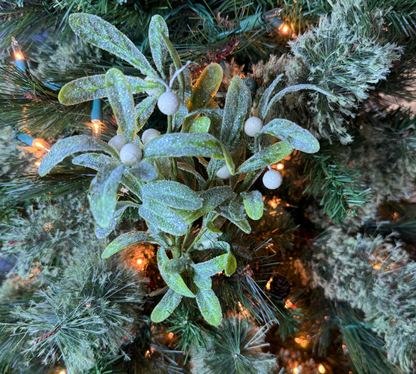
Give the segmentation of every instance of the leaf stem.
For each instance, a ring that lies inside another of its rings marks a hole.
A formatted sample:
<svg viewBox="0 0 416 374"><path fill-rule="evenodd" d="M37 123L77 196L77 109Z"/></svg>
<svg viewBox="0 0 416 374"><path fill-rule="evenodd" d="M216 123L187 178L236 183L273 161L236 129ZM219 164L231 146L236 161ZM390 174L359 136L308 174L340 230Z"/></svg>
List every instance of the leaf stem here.
<svg viewBox="0 0 416 374"><path fill-rule="evenodd" d="M251 182L252 179L255 173L256 172L252 171L248 173L245 179L238 189L237 193L240 193L244 191Z"/></svg>
<svg viewBox="0 0 416 374"><path fill-rule="evenodd" d="M200 239L207 230L208 229L207 226L204 226L200 231L196 237L193 241L192 243L188 248L186 252L189 253L193 251L194 250L194 246L196 242ZM216 220L219 216L219 214L215 214L213 217L212 222Z"/></svg>

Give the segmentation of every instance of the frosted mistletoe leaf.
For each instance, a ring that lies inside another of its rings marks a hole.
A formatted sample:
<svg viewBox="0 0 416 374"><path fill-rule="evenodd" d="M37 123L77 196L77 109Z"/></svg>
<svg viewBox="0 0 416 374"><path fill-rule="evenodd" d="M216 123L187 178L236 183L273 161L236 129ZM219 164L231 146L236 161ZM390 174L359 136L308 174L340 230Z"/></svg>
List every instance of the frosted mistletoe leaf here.
<svg viewBox="0 0 416 374"><path fill-rule="evenodd" d="M158 70L161 74L164 80L166 78L164 72L164 67L167 55L168 49L161 35L162 34L167 37L169 37L169 33L168 28L163 18L159 15L154 15L151 19L149 27L149 42L153 59Z"/></svg>
<svg viewBox="0 0 416 374"><path fill-rule="evenodd" d="M155 180L158 176L158 172L155 166L151 165L151 164L144 161L138 163L134 168L130 168L129 171L133 176L141 181L145 182L149 182Z"/></svg>
<svg viewBox="0 0 416 374"><path fill-rule="evenodd" d="M222 68L217 64L214 63L207 66L201 74L193 90L190 100L188 104L188 109L189 113L203 108L207 106L212 97L214 97L218 90L222 81L223 73Z"/></svg>
<svg viewBox="0 0 416 374"><path fill-rule="evenodd" d="M209 118L205 117L200 117L196 119L191 123L189 130L190 133L206 133L209 131L210 123L211 122Z"/></svg>
<svg viewBox="0 0 416 374"><path fill-rule="evenodd" d="M103 154L91 153L86 153L75 157L72 161L73 165L78 165L90 168L94 170L98 171L104 167L104 166L114 162L114 159L110 157Z"/></svg>
<svg viewBox="0 0 416 374"><path fill-rule="evenodd" d="M234 220L241 220L245 219L246 215L245 208L243 202L243 200L241 196L237 196L230 201L228 208L229 212L231 216Z"/></svg>
<svg viewBox="0 0 416 374"><path fill-rule="evenodd" d="M173 181L162 180L146 184L142 188L142 194L143 200L151 199L169 207L185 210L196 210L203 207L202 200L198 195L198 194L183 184Z"/></svg>
<svg viewBox="0 0 416 374"><path fill-rule="evenodd" d="M177 72L179 70L182 68L182 64L178 53L169 39L169 38L162 33L160 35L164 42L172 59L173 63ZM184 97L185 82L184 81L184 73L183 71L178 75L180 97L183 99Z"/></svg>
<svg viewBox="0 0 416 374"><path fill-rule="evenodd" d="M161 94L160 92L159 94L158 94L154 96L150 96L144 99L137 105L135 109L136 115L136 119L138 123L138 130L141 130L150 116L153 112L155 108L157 101Z"/></svg>
<svg viewBox="0 0 416 374"><path fill-rule="evenodd" d="M210 189L203 192L200 196L203 201L203 207L195 211L185 211L179 212L184 219L186 223L190 224L203 215L212 211L218 206L229 198L233 197L234 193L230 187L224 186L218 186Z"/></svg>
<svg viewBox="0 0 416 374"><path fill-rule="evenodd" d="M122 135L126 143L133 143L137 132L136 120L136 116L133 96L131 92L130 87L126 78L120 70L113 68L108 71L106 75L106 87L108 95L108 98L118 124L118 133Z"/></svg>
<svg viewBox="0 0 416 374"><path fill-rule="evenodd" d="M194 273L193 280L193 281L198 288L202 290L208 290L212 289L212 280L210 276L206 276L205 274Z"/></svg>
<svg viewBox="0 0 416 374"><path fill-rule="evenodd" d="M228 254L231 250L230 246L227 242L223 241L217 241L210 239L206 239L203 241L199 241L197 245L198 245L197 249L199 250L214 249L223 250L227 252ZM214 233L210 233L209 235L208 233L208 237L212 237ZM219 235L215 236L216 237Z"/></svg>
<svg viewBox="0 0 416 374"><path fill-rule="evenodd" d="M191 266L194 270L196 272L202 276L204 276L209 277L217 274L223 271L227 265L229 253L227 253L222 255L214 257L213 259L206 261L202 263L195 264L191 264Z"/></svg>
<svg viewBox="0 0 416 374"><path fill-rule="evenodd" d="M264 121L267 113L267 106L269 102L270 97L277 85L277 84L283 76L283 74L280 74L271 84L266 90L261 97L258 107L258 117L262 120Z"/></svg>
<svg viewBox="0 0 416 374"><path fill-rule="evenodd" d="M241 140L242 131L247 114L249 113L251 101L251 94L249 89L243 82L240 77L236 76L232 80L227 93L221 130L219 139L232 153Z"/></svg>
<svg viewBox="0 0 416 374"><path fill-rule="evenodd" d="M93 137L84 135L78 135L59 140L46 155L42 160L39 170L39 175L42 176L46 175L52 168L68 156L74 153L89 151L102 151L118 159L118 152L106 143Z"/></svg>
<svg viewBox="0 0 416 374"><path fill-rule="evenodd" d="M157 323L161 322L165 320L170 316L180 303L183 297L182 295L176 292L171 289L170 288L161 300L153 310L151 314L151 318L152 322Z"/></svg>
<svg viewBox="0 0 416 374"><path fill-rule="evenodd" d="M301 85L296 85L288 87L282 90L272 98L268 104L266 109L264 112L263 118L267 118L266 117L269 112L273 107L285 94L305 89L312 90L319 92L326 95L326 96L334 98L333 94L317 86L310 84L299 84Z"/></svg>
<svg viewBox="0 0 416 374"><path fill-rule="evenodd" d="M185 235L187 230L187 226L183 219L175 212L170 209L166 206L160 203L156 202L152 200L144 200L144 204L140 207L139 212L140 216L152 225L156 227L160 230L167 233L177 236Z"/></svg>
<svg viewBox="0 0 416 374"><path fill-rule="evenodd" d="M98 225L96 225L96 231L95 229L96 236L97 238L102 239L106 237L113 231L117 224L121 219L124 212L127 208L132 207L138 208L139 206L140 205L127 201L120 201L122 202L117 202L113 218L111 223L107 228L103 228Z"/></svg>
<svg viewBox="0 0 416 374"><path fill-rule="evenodd" d="M93 75L95 76L84 77L70 82L62 87L59 93L59 101L64 105L73 105L92 100L104 98L108 96L106 88L106 75ZM151 81L147 81L137 77L125 76L130 86L131 92L134 94L157 89L159 89L162 84Z"/></svg>
<svg viewBox="0 0 416 374"><path fill-rule="evenodd" d="M173 119L173 130L178 130L182 125L185 119L188 114L188 111L186 107L182 102L177 112L174 114Z"/></svg>
<svg viewBox="0 0 416 374"><path fill-rule="evenodd" d="M261 152L256 153L244 162L237 170L237 174L245 173L262 169L268 166L276 163L289 156L293 149L288 143L284 142L279 142L265 148Z"/></svg>
<svg viewBox="0 0 416 374"><path fill-rule="evenodd" d="M107 258L111 256L129 246L140 243L145 242L154 242L154 240L148 233L139 231L130 232L123 234L118 237L108 245L102 254L102 258Z"/></svg>
<svg viewBox="0 0 416 374"><path fill-rule="evenodd" d="M171 274L179 274L185 270L189 261L188 261L183 258L178 258L180 259L175 259L169 260L165 262L161 265L161 269L164 273Z"/></svg>
<svg viewBox="0 0 416 374"><path fill-rule="evenodd" d="M243 192L242 195L244 203L244 206L248 216L252 219L254 220L258 220L262 217L263 213L264 205L263 198L262 194L258 191L252 191L250 192Z"/></svg>
<svg viewBox="0 0 416 374"><path fill-rule="evenodd" d="M261 134L266 133L274 136L282 140L287 143L293 148L302 151L306 153L314 153L320 150L320 146L318 140L307 130L288 120L284 119L274 119L265 126L255 135L259 136Z"/></svg>
<svg viewBox="0 0 416 374"><path fill-rule="evenodd" d="M114 164L106 165L99 171L91 183L89 195L90 208L95 220L99 226L106 228L111 224L113 217L117 201L117 195L118 187L123 171L124 166L117 163Z"/></svg>
<svg viewBox="0 0 416 374"><path fill-rule="evenodd" d="M226 266L224 270L225 274L229 277L230 276L234 273L237 267L237 261L235 257L232 253L229 253L228 257L227 258L227 262Z"/></svg>
<svg viewBox="0 0 416 374"><path fill-rule="evenodd" d="M157 73L151 66L144 56L126 36L109 23L97 16L89 14L79 13L70 15L69 20L69 24L73 31L82 39L98 47L116 55L128 62L133 66L137 68L145 75L152 77L157 77Z"/></svg>
<svg viewBox="0 0 416 374"><path fill-rule="evenodd" d="M195 296L185 283L181 275L177 274L168 274L163 272L162 267L165 262L169 261L164 248L160 247L157 253L157 257L159 270L162 277L170 289L184 296L193 298Z"/></svg>
<svg viewBox="0 0 416 374"><path fill-rule="evenodd" d="M125 187L136 195L141 199L141 188L143 184L143 182L134 176L130 171L130 169L126 168L125 168L123 172L123 175L121 179L121 182Z"/></svg>
<svg viewBox="0 0 416 374"><path fill-rule="evenodd" d="M251 228L247 220L248 219L235 219L233 215L230 214L229 207L227 206L221 206L220 205L219 210L220 215L228 219L229 220L238 227L244 232L248 234L252 233L251 232Z"/></svg>
<svg viewBox="0 0 416 374"><path fill-rule="evenodd" d="M198 289L196 296L196 300L200 311L205 320L212 325L217 326L219 325L222 319L222 313L220 304L218 299L215 294L212 290L204 290Z"/></svg>
<svg viewBox="0 0 416 374"><path fill-rule="evenodd" d="M200 188L204 186L206 182L205 180L193 167L186 163L178 162L177 165L179 170L181 170L189 173L195 176L198 182L198 184Z"/></svg>

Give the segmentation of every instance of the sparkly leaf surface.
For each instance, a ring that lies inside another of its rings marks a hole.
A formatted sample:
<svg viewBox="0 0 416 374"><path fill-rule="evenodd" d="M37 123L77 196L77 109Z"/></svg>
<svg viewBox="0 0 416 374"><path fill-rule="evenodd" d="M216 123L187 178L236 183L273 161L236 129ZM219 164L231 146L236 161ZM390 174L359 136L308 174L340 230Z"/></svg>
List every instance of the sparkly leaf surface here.
<svg viewBox="0 0 416 374"><path fill-rule="evenodd" d="M237 174L245 173L262 169L268 166L276 163L280 161L290 155L293 149L288 143L284 142L279 142L270 146L255 154L245 161L237 170Z"/></svg>
<svg viewBox="0 0 416 374"><path fill-rule="evenodd" d="M42 176L46 175L52 168L68 156L74 153L89 151L102 151L118 159L117 151L106 143L93 137L84 135L79 135L59 140L45 156L42 160L39 170L39 175Z"/></svg>
<svg viewBox="0 0 416 374"><path fill-rule="evenodd" d="M182 125L184 121L184 120L188 114L188 111L186 106L182 103L181 103L179 108L177 112L174 114L173 119L173 130L175 131L179 129Z"/></svg>
<svg viewBox="0 0 416 374"><path fill-rule="evenodd" d="M112 221L117 201L117 193L119 184L123 171L124 166L117 163L104 166L97 174L91 183L89 194L90 209L98 225L104 228L108 227Z"/></svg>
<svg viewBox="0 0 416 374"><path fill-rule="evenodd" d="M263 198L262 194L258 191L252 191L250 192L243 192L242 195L244 203L244 206L248 216L252 219L254 220L258 220L262 217L263 213L264 205Z"/></svg>
<svg viewBox="0 0 416 374"><path fill-rule="evenodd" d="M210 277L224 270L227 264L229 253L227 253L222 255L214 257L213 259L200 263L196 264L191 264L191 266L194 270L196 272L202 276Z"/></svg>
<svg viewBox="0 0 416 374"><path fill-rule="evenodd" d="M220 304L218 298L212 290L204 290L198 289L196 296L196 300L199 308L202 314L206 321L212 325L217 326L219 325L222 319L222 313Z"/></svg>
<svg viewBox="0 0 416 374"><path fill-rule="evenodd" d="M116 55L128 62L133 66L137 68L145 75L153 77L157 76L156 72L151 66L144 56L126 36L109 23L97 16L89 14L80 13L70 14L69 20L69 24L73 31L82 39L98 47Z"/></svg>
<svg viewBox="0 0 416 374"><path fill-rule="evenodd" d="M227 262L226 266L224 270L225 274L229 277L230 276L234 273L237 268L237 261L235 257L232 253L229 253L229 255L227 258Z"/></svg>
<svg viewBox="0 0 416 374"><path fill-rule="evenodd" d="M162 271L162 266L165 262L169 260L164 248L160 247L157 253L157 257L159 270L162 277L170 289L184 296L193 298L195 296L185 283L181 275L177 274L167 274Z"/></svg>
<svg viewBox="0 0 416 374"><path fill-rule="evenodd" d="M200 274L196 272L195 272L193 277L193 281L198 288L202 290L208 290L212 289L212 280L210 276L206 276L206 275L202 273Z"/></svg>
<svg viewBox="0 0 416 374"><path fill-rule="evenodd" d="M182 295L176 292L171 289L170 288L161 300L153 310L151 314L151 320L155 323L159 323L165 320L170 316L180 303L183 297Z"/></svg>
<svg viewBox="0 0 416 374"><path fill-rule="evenodd" d="M284 141L289 144L293 148L302 151L306 153L314 153L320 150L320 146L318 140L307 130L288 120L284 119L274 119L265 126L257 133L257 137L258 135L266 133L274 136Z"/></svg>
<svg viewBox="0 0 416 374"><path fill-rule="evenodd" d="M162 33L160 35L164 41L172 60L175 67L175 71L176 71L182 68L182 65L180 57L169 38ZM180 96L183 100L184 95L185 85L184 76L184 72L182 71L177 78L179 82L179 88Z"/></svg>
<svg viewBox="0 0 416 374"><path fill-rule="evenodd" d="M148 222L162 231L173 235L180 236L185 234L187 230L187 226L183 219L176 213L172 210L166 206L153 200L149 200L143 199L144 204L140 207L139 212L140 216Z"/></svg>
<svg viewBox="0 0 416 374"><path fill-rule="evenodd" d="M180 183L173 181L162 180L146 184L142 188L142 194L143 200L150 199L170 207L185 210L196 210L203 207L202 200L197 193L192 190L188 187Z"/></svg>
<svg viewBox="0 0 416 374"><path fill-rule="evenodd" d="M165 78L164 67L167 55L168 49L161 34L169 38L169 32L166 23L163 18L159 15L154 15L151 19L149 27L149 42L153 59L156 66L158 70L161 74L163 79Z"/></svg>
<svg viewBox="0 0 416 374"><path fill-rule="evenodd" d="M106 75L106 87L109 101L118 124L118 134L122 135L126 143L133 143L136 134L138 130L136 124L136 116L133 96L131 92L129 84L125 76L120 70L113 68L108 71Z"/></svg>
<svg viewBox="0 0 416 374"><path fill-rule="evenodd" d="M141 130L146 123L146 122L153 112L157 103L158 98L160 97L161 93L158 94L154 96L150 96L142 100L135 108L136 115L136 119L138 124L138 130Z"/></svg>
<svg viewBox="0 0 416 374"><path fill-rule="evenodd" d="M124 168L123 173L121 180L121 183L129 190L137 196L142 200L141 193L141 188L143 184L144 183L137 178L131 173L129 168Z"/></svg>
<svg viewBox="0 0 416 374"><path fill-rule="evenodd" d="M247 220L248 219L242 219L240 220L234 219L234 217L230 214L228 206L220 206L218 210L221 215L229 220L238 227L244 232L248 234L252 233L251 232L251 228Z"/></svg>
<svg viewBox="0 0 416 374"><path fill-rule="evenodd" d="M73 158L72 162L74 165L78 165L86 167L88 167L97 171L98 171L106 165L107 165L114 162L114 159L110 157L103 154L91 153L87 153L79 155Z"/></svg>
<svg viewBox="0 0 416 374"><path fill-rule="evenodd" d="M249 89L243 82L240 77L236 76L232 80L227 93L220 135L220 140L232 153L240 141L242 136L244 123L250 108L251 98L251 94Z"/></svg>
<svg viewBox="0 0 416 374"><path fill-rule="evenodd" d="M233 198L230 202L228 206L228 209L231 216L234 220L241 220L245 219L246 215L245 207L244 206L242 197L240 195L238 196Z"/></svg>
<svg viewBox="0 0 416 374"><path fill-rule="evenodd" d="M178 258L180 259L175 259L169 260L165 262L161 265L161 269L164 273L171 274L179 274L185 270L187 266L188 261L187 261L183 258Z"/></svg>
<svg viewBox="0 0 416 374"><path fill-rule="evenodd" d="M209 130L210 124L211 122L209 118L205 117L200 117L196 119L191 123L189 130L190 133L207 133Z"/></svg>
<svg viewBox="0 0 416 374"><path fill-rule="evenodd" d="M84 77L70 82L62 87L59 93L59 101L64 105L73 105L88 101L108 97L106 86L105 75L93 75L95 76ZM160 89L161 84L144 80L138 77L125 76L130 86L131 92L134 94L156 89Z"/></svg>
<svg viewBox="0 0 416 374"><path fill-rule="evenodd" d="M199 187L202 189L206 182L205 180L193 167L186 163L178 162L178 164L177 165L179 170L182 170L191 174L195 176L198 182Z"/></svg>
<svg viewBox="0 0 416 374"><path fill-rule="evenodd" d="M205 133L194 134L184 133L176 133L172 134L166 134L153 139L144 146L144 157L171 157L194 156L210 157L215 158L222 159L224 158L221 144L216 138L209 134Z"/></svg>
<svg viewBox="0 0 416 374"><path fill-rule="evenodd" d="M258 117L262 120L264 121L267 113L267 107L271 96L278 83L283 76L283 74L280 74L270 85L266 90L261 97L258 107Z"/></svg>
<svg viewBox="0 0 416 374"><path fill-rule="evenodd" d="M129 169L129 171L133 176L141 181L145 182L149 182L154 180L158 178L158 172L156 167L151 164L144 161L142 161L132 168Z"/></svg>
<svg viewBox="0 0 416 374"><path fill-rule="evenodd" d="M154 242L154 240L149 234L145 232L136 231L134 232L130 232L123 234L118 237L108 245L102 254L102 258L107 258L129 246L140 243L145 242Z"/></svg>

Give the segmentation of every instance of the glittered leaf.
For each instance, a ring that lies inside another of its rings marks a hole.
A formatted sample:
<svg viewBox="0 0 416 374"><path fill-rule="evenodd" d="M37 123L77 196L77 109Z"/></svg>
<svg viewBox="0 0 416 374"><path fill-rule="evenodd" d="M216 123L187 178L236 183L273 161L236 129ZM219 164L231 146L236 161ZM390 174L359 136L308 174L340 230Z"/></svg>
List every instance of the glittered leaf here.
<svg viewBox="0 0 416 374"><path fill-rule="evenodd" d="M284 119L274 119L265 126L255 135L259 136L261 134L266 133L274 136L284 141L289 144L293 148L302 151L306 153L314 153L320 150L320 146L318 140L307 130L288 120Z"/></svg>
<svg viewBox="0 0 416 374"><path fill-rule="evenodd" d="M163 204L156 202L152 200L148 200L144 199L144 204L140 207L139 212L140 216L148 222L162 231L173 235L180 236L186 234L187 226L183 219L176 213Z"/></svg>
<svg viewBox="0 0 416 374"><path fill-rule="evenodd" d="M217 326L219 325L222 319L222 313L220 304L218 299L215 294L212 290L204 290L198 289L196 296L196 300L200 311L205 320L212 325Z"/></svg>
<svg viewBox="0 0 416 374"><path fill-rule="evenodd" d="M255 154L245 161L237 170L237 174L245 173L262 169L268 166L276 163L287 157L294 150L288 143L284 142L279 142L265 148L259 152Z"/></svg>
<svg viewBox="0 0 416 374"><path fill-rule="evenodd" d="M155 166L151 165L151 164L144 161L142 161L132 168L128 169L133 176L141 181L145 182L149 182L155 180L158 176L158 172Z"/></svg>
<svg viewBox="0 0 416 374"><path fill-rule="evenodd" d="M190 165L186 163L178 162L177 165L179 170L181 170L189 173L195 176L198 182L198 184L200 187L200 188L204 186L206 182L204 178Z"/></svg>
<svg viewBox="0 0 416 374"><path fill-rule="evenodd" d="M76 13L69 16L69 23L73 31L82 39L98 47L116 55L128 62L133 66L137 68L145 75L153 77L157 77L157 73L151 66L144 56L126 36L109 23L97 16L89 14L80 13Z"/></svg>
<svg viewBox="0 0 416 374"><path fill-rule="evenodd" d="M159 323L165 320L170 316L180 303L183 297L182 295L176 292L171 289L170 288L161 300L153 310L151 314L151 320L155 323Z"/></svg>
<svg viewBox="0 0 416 374"><path fill-rule="evenodd" d="M154 242L154 240L148 233L139 231L133 231L135 232L130 232L123 234L118 237L108 245L102 254L102 258L107 258L129 246L140 243L145 242Z"/></svg>
<svg viewBox="0 0 416 374"><path fill-rule="evenodd" d="M143 200L151 199L169 207L187 210L196 210L202 208L202 201L198 194L183 184L173 181L162 180L157 182L148 183L142 187L142 194Z"/></svg>
<svg viewBox="0 0 416 374"><path fill-rule="evenodd" d="M229 212L231 216L234 220L240 220L245 219L246 214L245 209L243 202L243 200L241 196L237 196L230 201L228 208Z"/></svg>
<svg viewBox="0 0 416 374"><path fill-rule="evenodd" d="M169 260L165 262L161 265L161 269L164 273L171 274L179 274L185 270L187 266L188 261L187 261L183 258L178 258L180 259L175 259Z"/></svg>
<svg viewBox="0 0 416 374"><path fill-rule="evenodd" d="M206 133L209 131L210 123L210 119L206 117L200 117L196 119L191 123L189 130L190 133Z"/></svg>
<svg viewBox="0 0 416 374"><path fill-rule="evenodd" d="M160 35L165 43L166 46L171 57L176 70L176 71L182 68L182 64L178 53L169 39L169 38L162 33ZM184 74L185 73L181 72L178 77L178 78L180 89L179 88L180 93L180 97L183 98L185 85L184 78Z"/></svg>
<svg viewBox="0 0 416 374"><path fill-rule="evenodd" d="M89 195L90 208L95 220L99 226L106 228L111 224L113 217L117 201L117 193L119 184L123 171L123 165L115 164L111 164L103 167L97 174L91 183Z"/></svg>
<svg viewBox="0 0 416 374"><path fill-rule="evenodd" d="M154 96L150 96L142 100L135 108L136 115L136 119L138 123L138 130L141 130L150 116L153 112L157 103L158 98L160 97L161 93L158 94Z"/></svg>
<svg viewBox="0 0 416 374"><path fill-rule="evenodd" d="M118 133L122 135L126 143L134 143L134 138L138 130L136 124L136 116L133 96L131 92L130 87L126 78L120 70L113 68L108 71L106 75L106 87L109 101L118 124Z"/></svg>
<svg viewBox="0 0 416 374"><path fill-rule="evenodd" d="M106 143L93 137L84 135L78 135L59 140L45 156L42 160L39 170L39 175L42 176L46 175L52 168L68 156L74 153L89 151L102 151L118 159L118 152Z"/></svg>
<svg viewBox="0 0 416 374"><path fill-rule="evenodd" d="M242 195L244 203L244 206L248 216L252 219L254 220L258 220L262 217L263 213L264 205L263 198L262 194L258 191L252 191L250 192L243 192Z"/></svg>
<svg viewBox="0 0 416 374"><path fill-rule="evenodd" d="M229 207L227 206L220 206L219 208L219 212L221 215L229 220L238 227L244 232L248 234L252 233L251 232L251 228L247 220L243 219L239 220L234 218L235 217L230 214Z"/></svg>
<svg viewBox="0 0 416 374"><path fill-rule="evenodd" d="M64 105L69 105L80 104L78 103L104 98L108 96L106 88L106 75L93 75L95 76L84 77L70 82L62 87L59 93L59 101ZM163 87L160 83L144 80L138 77L125 76L130 86L131 92L134 94L157 89L161 86Z"/></svg>
<svg viewBox="0 0 416 374"><path fill-rule="evenodd" d="M173 115L173 130L178 130L182 125L184 121L184 120L188 114L188 111L186 107L182 102L177 112Z"/></svg>
<svg viewBox="0 0 416 374"><path fill-rule="evenodd" d="M151 18L149 29L149 42L153 59L158 70L161 74L163 78L165 78L164 67L167 55L168 49L161 35L162 34L167 37L169 37L169 32L165 20L160 15L156 15Z"/></svg>
<svg viewBox="0 0 416 374"><path fill-rule="evenodd" d="M110 157L103 154L91 153L87 153L79 155L73 158L72 162L74 165L78 165L90 168L94 170L98 171L106 165L110 164L110 163L114 162L114 159Z"/></svg>
<svg viewBox="0 0 416 374"><path fill-rule="evenodd" d="M251 94L249 89L243 82L240 77L235 76L232 80L227 93L221 130L219 139L231 152L234 151L241 139L242 131L251 100Z"/></svg>
<svg viewBox="0 0 416 374"><path fill-rule="evenodd" d="M227 258L227 262L226 266L224 270L225 274L229 277L229 276L233 275L237 267L237 261L235 257L232 253L229 253L229 254Z"/></svg>
<svg viewBox="0 0 416 374"><path fill-rule="evenodd" d="M198 288L202 290L208 290L212 289L212 281L211 277L204 274L200 274L195 272L193 277L193 281Z"/></svg>
<svg viewBox="0 0 416 374"><path fill-rule="evenodd" d="M218 273L222 272L225 268L227 264L229 253L227 253L222 255L214 257L213 259L201 263L195 264L191 264L191 266L194 270L196 272L200 274L201 275L202 274L208 277L215 275Z"/></svg>
<svg viewBox="0 0 416 374"><path fill-rule="evenodd" d="M123 172L123 175L121 179L121 183L129 190L139 197L141 201L141 188L143 184L144 183L137 178L131 173L129 168L125 168Z"/></svg>
<svg viewBox="0 0 416 374"><path fill-rule="evenodd" d="M162 277L170 289L184 296L193 298L195 296L185 283L181 275L177 274L168 274L163 272L162 267L165 262L169 261L169 259L165 252L164 248L160 247L157 253L157 257L159 270Z"/></svg>
<svg viewBox="0 0 416 374"><path fill-rule="evenodd" d="M264 121L267 113L267 106L269 102L269 100L272 94L278 83L283 76L283 74L280 74L270 85L266 90L261 97L258 107L258 117Z"/></svg>
<svg viewBox="0 0 416 374"><path fill-rule="evenodd" d="M301 90L307 89L308 90L313 90L321 93L329 97L334 97L332 93L316 86L311 84L299 84L301 85L296 85L288 87L282 90L271 99L267 106L266 111L265 109L263 118L267 118L266 117L269 112L273 107L285 94L298 91Z"/></svg>

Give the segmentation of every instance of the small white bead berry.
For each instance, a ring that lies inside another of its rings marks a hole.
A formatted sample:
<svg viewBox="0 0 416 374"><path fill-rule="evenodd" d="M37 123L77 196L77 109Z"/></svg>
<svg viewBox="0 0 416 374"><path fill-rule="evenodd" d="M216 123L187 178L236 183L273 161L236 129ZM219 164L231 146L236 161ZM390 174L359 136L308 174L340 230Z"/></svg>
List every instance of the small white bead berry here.
<svg viewBox="0 0 416 374"><path fill-rule="evenodd" d="M142 140L143 144L146 144L153 139L159 136L160 136L160 132L154 129L148 129L144 131L142 135Z"/></svg>
<svg viewBox="0 0 416 374"><path fill-rule="evenodd" d="M265 187L271 190L277 189L281 184L282 182L282 176L278 171L272 170L268 170L264 175L262 180Z"/></svg>
<svg viewBox="0 0 416 374"><path fill-rule="evenodd" d="M177 112L180 106L180 100L178 96L173 92L172 91L168 91L168 92L163 93L159 98L157 102L158 107L161 112L166 115L172 115Z"/></svg>
<svg viewBox="0 0 416 374"><path fill-rule="evenodd" d="M226 164L220 168L216 173L216 176L221 179L226 179L230 177L231 177L231 173L230 173L228 168Z"/></svg>
<svg viewBox="0 0 416 374"><path fill-rule="evenodd" d="M114 148L119 152L124 146L126 144L122 135L116 135L107 143Z"/></svg>
<svg viewBox="0 0 416 374"><path fill-rule="evenodd" d="M254 137L256 133L258 133L263 127L263 123L261 119L253 116L248 119L247 120L245 123L244 130L247 135L251 137Z"/></svg>
<svg viewBox="0 0 416 374"><path fill-rule="evenodd" d="M120 152L120 158L123 164L130 166L134 165L142 160L142 152L141 148L137 145L132 143L129 143L124 146L123 147Z"/></svg>

